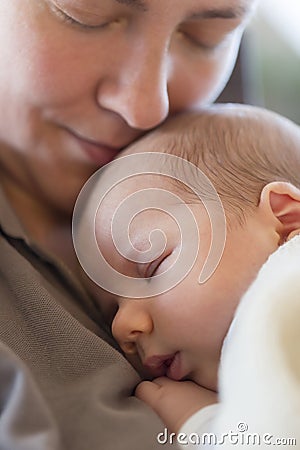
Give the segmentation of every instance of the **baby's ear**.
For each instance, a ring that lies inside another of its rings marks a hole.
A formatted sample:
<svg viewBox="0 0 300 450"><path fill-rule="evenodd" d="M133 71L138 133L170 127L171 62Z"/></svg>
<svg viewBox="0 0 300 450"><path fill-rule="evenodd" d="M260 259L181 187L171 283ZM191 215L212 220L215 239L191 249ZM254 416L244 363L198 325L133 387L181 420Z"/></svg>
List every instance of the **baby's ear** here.
<svg viewBox="0 0 300 450"><path fill-rule="evenodd" d="M273 215L274 219L276 219L276 230L280 237L281 242L284 242L290 239L297 234L300 234L300 190L293 185L287 182L271 182L264 187L261 193L259 208L263 208L268 213Z"/></svg>

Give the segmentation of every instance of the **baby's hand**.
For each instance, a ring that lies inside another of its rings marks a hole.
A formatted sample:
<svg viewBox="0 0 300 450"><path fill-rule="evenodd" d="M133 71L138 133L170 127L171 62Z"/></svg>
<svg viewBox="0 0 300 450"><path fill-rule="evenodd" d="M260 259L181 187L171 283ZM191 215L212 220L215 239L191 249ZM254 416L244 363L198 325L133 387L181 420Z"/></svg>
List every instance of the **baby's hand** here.
<svg viewBox="0 0 300 450"><path fill-rule="evenodd" d="M135 394L138 398L148 404L159 415L170 431L177 432L187 419L197 411L208 405L218 402L217 393L202 387L191 381L174 381L165 377L161 377L151 381L144 381L139 384L136 389Z"/></svg>

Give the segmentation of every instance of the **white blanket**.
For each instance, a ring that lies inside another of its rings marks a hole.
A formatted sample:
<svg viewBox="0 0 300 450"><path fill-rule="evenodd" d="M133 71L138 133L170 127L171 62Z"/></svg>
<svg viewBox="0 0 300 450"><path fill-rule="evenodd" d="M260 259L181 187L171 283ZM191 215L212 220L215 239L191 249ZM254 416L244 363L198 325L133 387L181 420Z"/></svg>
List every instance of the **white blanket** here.
<svg viewBox="0 0 300 450"><path fill-rule="evenodd" d="M181 431L188 435L195 431L200 437L204 431L216 434L209 447L242 449L253 448L280 448L300 449L300 236L298 235L278 249L268 260L259 272L258 276L244 296L239 306L223 347L219 378L220 403L218 407L208 407L193 416L184 426ZM207 420L208 414L212 414L208 430L203 429L203 419ZM190 448L186 444L182 448ZM195 439L186 439L193 442ZM191 448L197 448L194 444Z"/></svg>

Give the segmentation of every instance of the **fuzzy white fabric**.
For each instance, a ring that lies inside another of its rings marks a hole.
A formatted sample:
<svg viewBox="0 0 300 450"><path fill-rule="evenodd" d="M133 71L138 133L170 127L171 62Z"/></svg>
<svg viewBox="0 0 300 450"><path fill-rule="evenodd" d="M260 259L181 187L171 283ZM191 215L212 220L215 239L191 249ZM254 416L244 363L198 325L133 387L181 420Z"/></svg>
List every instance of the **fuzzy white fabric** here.
<svg viewBox="0 0 300 450"><path fill-rule="evenodd" d="M300 449L300 236L298 235L285 244L272 254L262 268L257 277L244 296L238 308L223 347L219 377L220 402L211 419L209 429L204 430L199 416L197 412L183 427L181 431L190 433L192 429L199 434L206 432L215 433L220 439L215 448L233 448L237 449L278 447ZM221 445L222 435L232 431L231 440L227 437ZM197 448L194 444L191 448Z"/></svg>

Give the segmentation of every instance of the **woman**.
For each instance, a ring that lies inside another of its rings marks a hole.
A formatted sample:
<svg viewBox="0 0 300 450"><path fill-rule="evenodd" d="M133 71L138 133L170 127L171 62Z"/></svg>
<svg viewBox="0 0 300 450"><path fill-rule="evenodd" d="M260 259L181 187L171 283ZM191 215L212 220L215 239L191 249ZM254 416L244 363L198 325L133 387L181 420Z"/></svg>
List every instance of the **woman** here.
<svg viewBox="0 0 300 450"><path fill-rule="evenodd" d="M130 396L140 378L114 346L98 308L82 286L80 268L73 251L70 226L72 210L80 189L93 172L113 158L121 149L143 133L159 124L168 114L213 101L223 88L233 67L243 29L254 5L254 0L151 0L1 0L0 5L0 98L1 102L0 125L1 238L0 287L1 309L0 380L1 390L0 447L11 450L94 449L153 449L161 447L155 438L162 428L161 422L138 400Z"/></svg>

